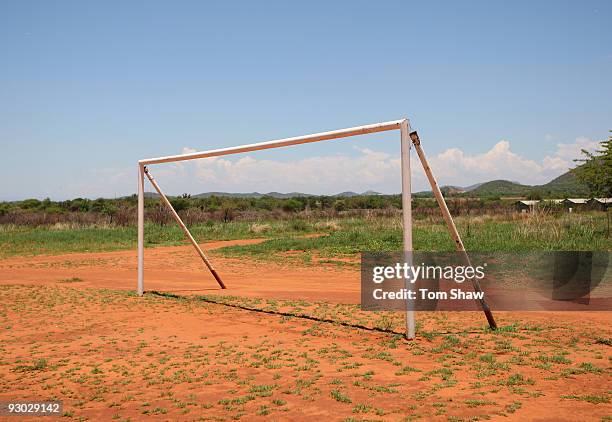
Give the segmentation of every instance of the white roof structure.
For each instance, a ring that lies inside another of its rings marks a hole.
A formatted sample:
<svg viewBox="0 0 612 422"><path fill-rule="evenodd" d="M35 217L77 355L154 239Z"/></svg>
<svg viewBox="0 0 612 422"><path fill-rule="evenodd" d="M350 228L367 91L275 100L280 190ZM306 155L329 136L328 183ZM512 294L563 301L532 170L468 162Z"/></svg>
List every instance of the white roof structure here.
<svg viewBox="0 0 612 422"><path fill-rule="evenodd" d="M612 198L594 198L590 199L582 198L568 198L566 199L548 199L540 201L541 200L520 200L514 203L517 204L522 204L526 206L534 206L541 202L547 203L561 204L563 203L575 205L582 205L594 201L601 204L605 205L612 204Z"/></svg>
<svg viewBox="0 0 612 422"><path fill-rule="evenodd" d="M575 204L585 204L590 200L583 198L568 198L563 201L566 201Z"/></svg>

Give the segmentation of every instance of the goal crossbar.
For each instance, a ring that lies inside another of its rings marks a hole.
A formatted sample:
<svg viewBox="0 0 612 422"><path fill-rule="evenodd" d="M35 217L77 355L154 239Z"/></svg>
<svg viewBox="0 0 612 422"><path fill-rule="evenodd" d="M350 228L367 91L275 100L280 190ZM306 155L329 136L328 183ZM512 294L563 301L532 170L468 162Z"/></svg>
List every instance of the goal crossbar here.
<svg viewBox="0 0 612 422"><path fill-rule="evenodd" d="M456 242L457 249L465 252L464 248L436 181L427 162L415 132L410 133L410 124L408 119L396 120L307 135L213 150L139 160L138 165L138 278L137 293L141 296L144 292L144 180L146 176L160 196L162 201L166 206L219 284L224 289L224 284L208 258L193 237L164 193L148 171L147 165L184 161L263 150L356 136L380 132L396 130L400 130L401 154L402 201L403 237L403 244L407 259L411 259L410 254L413 249L412 232L411 185L410 154L411 140L417 150L418 156L422 164L449 229L451 236ZM410 339L415 338L415 327L414 312L409 302L406 314L406 337ZM497 327L492 315L483 300L482 304L491 328Z"/></svg>
<svg viewBox="0 0 612 422"><path fill-rule="evenodd" d="M233 147L183 154L139 160L139 164L144 165L156 164L181 161L248 152L309 143L342 138L399 129L403 122L407 123L407 119L404 119L349 128L301 136L269 141Z"/></svg>

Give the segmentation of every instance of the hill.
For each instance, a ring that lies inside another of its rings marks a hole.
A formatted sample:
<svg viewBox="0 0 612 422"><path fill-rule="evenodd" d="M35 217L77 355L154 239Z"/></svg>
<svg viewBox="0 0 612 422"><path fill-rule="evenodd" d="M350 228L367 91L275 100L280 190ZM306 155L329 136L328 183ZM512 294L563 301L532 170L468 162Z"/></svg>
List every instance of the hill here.
<svg viewBox="0 0 612 422"><path fill-rule="evenodd" d="M484 197L489 196L526 196L534 190L534 186L525 185L505 180L494 180L482 184L469 192L470 196Z"/></svg>
<svg viewBox="0 0 612 422"><path fill-rule="evenodd" d="M544 197L553 197L557 198L574 197L587 197L589 193L587 186L582 183L569 171L543 185L524 185L519 183L506 180L495 180L466 187L448 186L441 187L442 192L446 195L457 195L473 197L483 197L514 196L523 197L533 194L538 194ZM425 197L432 196L432 191L423 191L415 194L416 196Z"/></svg>
<svg viewBox="0 0 612 422"><path fill-rule="evenodd" d="M537 187L540 192L545 195L569 196L578 197L585 197L589 195L589 191L586 185L580 182L573 173L567 172L556 178L546 184Z"/></svg>
<svg viewBox="0 0 612 422"><path fill-rule="evenodd" d="M212 196L236 198L251 198L272 197L278 199L285 199L299 197L306 197L319 196L321 195L316 195L298 192L293 192L285 193L275 192L261 193L257 192L245 193L212 192L199 193L201 194L192 195L193 198L207 198ZM381 195L380 193L373 191L367 191L362 193L358 193L350 191L346 191L330 196L335 197L349 197L362 196Z"/></svg>
<svg viewBox="0 0 612 422"><path fill-rule="evenodd" d="M331 196L335 197L345 197L366 196L375 196L382 195L378 192L377 192L369 190L362 193L358 193L351 191L346 191Z"/></svg>
<svg viewBox="0 0 612 422"><path fill-rule="evenodd" d="M313 196L313 195L297 192L284 193L276 192L261 193L257 192L243 193L216 192L206 192L201 194L192 195L193 198L207 198L213 196L221 197L240 198L260 198L266 196L281 199L296 197L304 197Z"/></svg>
<svg viewBox="0 0 612 422"><path fill-rule="evenodd" d="M586 197L590 194L587 186L583 184L576 178L574 174L569 171L543 185L525 185L505 180L496 180L484 183L469 191L470 196L527 196L531 194L539 194L545 197L554 197L558 198L571 197Z"/></svg>
<svg viewBox="0 0 612 422"><path fill-rule="evenodd" d="M473 190L481 186L484 183L478 183L462 188L464 192L465 191L468 192Z"/></svg>
<svg viewBox="0 0 612 422"><path fill-rule="evenodd" d="M538 194L544 197L554 198L577 197L588 197L588 188L577 180L573 173L567 172L543 185L526 185L506 180L495 180L464 187L447 185L440 188L445 196L493 197L511 196L516 197L525 197L531 194ZM271 197L277 199L284 199L300 197L325 196L349 198L359 196L377 196L382 194L369 190L362 193L347 191L332 195L317 195L299 192L291 192L287 193L275 192L262 193L258 192L235 193L214 191L192 195L193 198L208 198L212 196L234 198L254 198ZM431 191L414 192L415 197L429 197L433 196ZM155 193L147 192L144 194L148 198L155 198L159 196Z"/></svg>

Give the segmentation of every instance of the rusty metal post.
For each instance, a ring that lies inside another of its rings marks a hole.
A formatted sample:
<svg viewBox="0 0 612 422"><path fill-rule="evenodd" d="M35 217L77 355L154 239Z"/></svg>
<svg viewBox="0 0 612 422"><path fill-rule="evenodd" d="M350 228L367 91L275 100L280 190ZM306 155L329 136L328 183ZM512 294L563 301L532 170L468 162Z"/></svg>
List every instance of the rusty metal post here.
<svg viewBox="0 0 612 422"><path fill-rule="evenodd" d="M448 208L437 182L432 172L420 143L419 137L416 131L410 132L410 137L423 167L437 202L441 210L451 236L455 243L456 250L462 254L467 265L471 266L471 262L465 248ZM479 301L491 329L496 329L497 325L493 315L483 296ZM478 280L472 279L473 288L477 292L482 292L480 284Z"/></svg>

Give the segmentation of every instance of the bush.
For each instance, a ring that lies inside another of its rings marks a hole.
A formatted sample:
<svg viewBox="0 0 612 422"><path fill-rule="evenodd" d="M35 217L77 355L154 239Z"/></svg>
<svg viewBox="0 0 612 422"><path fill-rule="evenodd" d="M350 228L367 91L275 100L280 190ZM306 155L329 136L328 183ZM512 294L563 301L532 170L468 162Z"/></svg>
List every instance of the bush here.
<svg viewBox="0 0 612 422"><path fill-rule="evenodd" d="M303 204L299 201L296 199L290 198L292 199L288 199L282 206L282 209L287 212L297 212L303 209Z"/></svg>
<svg viewBox="0 0 612 422"><path fill-rule="evenodd" d="M91 206L91 201L87 199L79 198L77 198L71 201L67 201L68 208L70 211L77 212L88 212Z"/></svg>
<svg viewBox="0 0 612 422"><path fill-rule="evenodd" d="M66 213L66 210L61 207L56 203L53 203L47 207L44 208L44 212L50 214L62 214Z"/></svg>
<svg viewBox="0 0 612 422"><path fill-rule="evenodd" d="M179 197L170 199L171 206L177 211L175 212L179 212L188 208L189 208L189 200L186 198L182 197Z"/></svg>
<svg viewBox="0 0 612 422"><path fill-rule="evenodd" d="M20 207L23 209L30 210L34 210L38 209L41 205L41 201L40 201L36 199L26 199L20 203Z"/></svg>
<svg viewBox="0 0 612 422"><path fill-rule="evenodd" d="M295 231L306 231L309 229L309 225L303 220L293 220L290 224L290 228Z"/></svg>
<svg viewBox="0 0 612 422"><path fill-rule="evenodd" d="M6 215L9 211L9 204L5 203L0 203L0 216Z"/></svg>
<svg viewBox="0 0 612 422"><path fill-rule="evenodd" d="M344 211L347 209L347 206L345 201L341 199L337 200L336 200L333 205L334 210L339 212Z"/></svg>
<svg viewBox="0 0 612 422"><path fill-rule="evenodd" d="M542 193L539 191L533 191L527 195L527 199L530 200L542 200Z"/></svg>

